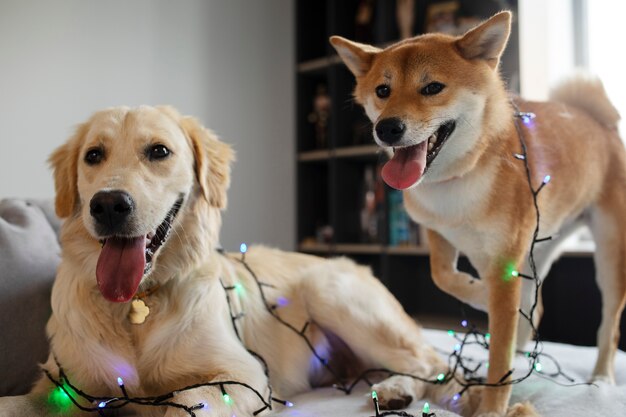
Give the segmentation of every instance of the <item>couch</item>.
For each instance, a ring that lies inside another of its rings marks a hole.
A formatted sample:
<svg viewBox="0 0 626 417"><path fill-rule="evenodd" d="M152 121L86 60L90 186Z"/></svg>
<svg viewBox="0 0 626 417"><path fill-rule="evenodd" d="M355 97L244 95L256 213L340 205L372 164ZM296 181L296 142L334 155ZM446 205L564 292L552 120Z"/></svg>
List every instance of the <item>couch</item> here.
<svg viewBox="0 0 626 417"><path fill-rule="evenodd" d="M0 417L46 416L45 406L33 404L27 396L17 396L26 393L39 374L37 364L46 359L48 351L44 325L50 313L50 290L61 253L58 240L59 220L55 217L51 201L6 199L0 202L0 396L13 396L0 399ZM544 417L577 417L602 416L611 417L626 416L626 353L619 351L616 360L617 387L601 383L594 386L584 385L569 387L562 386L541 375L534 375L522 384L514 386L513 401L530 400ZM277 417L322 417L371 416L375 413L370 402L368 386L361 384L350 397L331 388L318 389L289 399L296 405L292 408L278 407ZM564 371L577 382L584 382L589 378L596 355L595 349L554 343L544 343L544 351L557 358ZM452 351L456 342L443 331L425 330L426 338L442 351ZM416 416L421 416L423 401L413 402L407 411ZM434 405L432 409L437 417L458 416L454 412L440 410ZM487 352L479 348L469 352L472 357L485 359ZM521 357L516 359L515 369L527 370L527 361ZM548 363L543 375L550 372Z"/></svg>

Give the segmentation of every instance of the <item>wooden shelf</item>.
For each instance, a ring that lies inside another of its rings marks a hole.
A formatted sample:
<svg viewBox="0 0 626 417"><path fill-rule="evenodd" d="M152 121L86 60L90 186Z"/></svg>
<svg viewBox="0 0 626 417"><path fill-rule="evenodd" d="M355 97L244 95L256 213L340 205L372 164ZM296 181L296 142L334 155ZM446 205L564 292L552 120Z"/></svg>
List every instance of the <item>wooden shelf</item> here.
<svg viewBox="0 0 626 417"><path fill-rule="evenodd" d="M342 64L342 60L340 58L337 54L333 54L333 55L316 58L302 62L297 65L297 71L302 74L310 73L315 72L326 69L334 65ZM387 42L377 45L377 48L384 49L391 45L392 45L398 41L394 41L390 42Z"/></svg>
<svg viewBox="0 0 626 417"><path fill-rule="evenodd" d="M299 63L297 66L297 71L302 74L314 72L322 70L327 68L333 65L339 65L342 61L338 55L333 55L331 56L318 58Z"/></svg>
<svg viewBox="0 0 626 417"><path fill-rule="evenodd" d="M350 147L338 148L334 150L334 156L338 158L345 158L365 156L374 156L379 154L383 152L382 148L375 144L373 145L365 145Z"/></svg>
<svg viewBox="0 0 626 417"><path fill-rule="evenodd" d="M376 255L380 254L397 255L428 255L428 249L421 246L388 246L380 244L331 244L309 243L299 245L299 251L308 253L329 254L353 254L357 255L364 254L372 254Z"/></svg>
<svg viewBox="0 0 626 417"><path fill-rule="evenodd" d="M380 254L384 252L384 246L380 244L360 244L336 244L333 246L334 252L338 253L349 254Z"/></svg>
<svg viewBox="0 0 626 417"><path fill-rule="evenodd" d="M330 159L331 155L331 151L327 149L322 149L318 150L308 151L298 153L298 161L303 162L321 161Z"/></svg>
<svg viewBox="0 0 626 417"><path fill-rule="evenodd" d="M351 158L367 156L375 156L383 152L381 148L377 145L359 145L361 146L346 147L331 149L325 149L301 152L298 155L298 161L305 162L319 161L328 160L334 158Z"/></svg>

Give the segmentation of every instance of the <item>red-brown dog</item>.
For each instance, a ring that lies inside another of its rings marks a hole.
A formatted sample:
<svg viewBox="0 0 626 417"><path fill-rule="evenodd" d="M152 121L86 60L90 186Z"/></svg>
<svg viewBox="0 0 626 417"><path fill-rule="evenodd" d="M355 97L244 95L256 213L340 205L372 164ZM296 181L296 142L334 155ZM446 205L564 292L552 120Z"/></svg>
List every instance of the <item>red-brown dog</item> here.
<svg viewBox="0 0 626 417"><path fill-rule="evenodd" d="M489 383L497 383L510 369L515 349L520 307L526 311L534 297L533 291L523 297L521 279L503 279L506 268L515 268L524 272L537 220L524 163L514 158L514 154L522 152L515 125L514 108L498 73L498 64L510 33L511 13L502 12L460 37L437 34L422 35L391 46L383 50L332 36L331 42L358 82L354 94L374 124L374 135L378 144L393 151L393 156L382 170L383 179L392 187L403 190L406 208L413 219L428 228L433 279L440 288L463 301L488 312L491 337L488 378ZM537 256L539 276L545 276L559 244L576 225L585 221L592 230L597 246L595 257L599 285L603 296L603 320L598 334L599 356L592 378L613 381L613 361L619 336L619 318L626 301L626 192L626 153L617 132L618 113L609 101L599 80L578 79L560 87L553 93L553 101L541 103L515 100L521 111L536 113L537 117L521 129L528 146L528 161L535 190L549 174L554 179L538 196L540 215L539 236L550 236L560 231L560 238L540 245ZM507 411L511 386L485 388L477 416L535 415L531 407L518 404ZM459 251L467 255L482 279L478 280L455 269Z"/></svg>

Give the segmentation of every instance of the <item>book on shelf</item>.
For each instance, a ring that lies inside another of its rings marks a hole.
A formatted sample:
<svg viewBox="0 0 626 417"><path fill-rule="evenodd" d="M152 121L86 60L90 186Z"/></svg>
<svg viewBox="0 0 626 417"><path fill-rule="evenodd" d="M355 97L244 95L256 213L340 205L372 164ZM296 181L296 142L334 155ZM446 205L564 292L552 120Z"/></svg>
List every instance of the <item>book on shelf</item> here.
<svg viewBox="0 0 626 417"><path fill-rule="evenodd" d="M389 221L388 228L389 235L388 240L389 246L417 246L421 243L420 240L419 226L411 220L404 207L402 191L388 188L387 192L388 216Z"/></svg>

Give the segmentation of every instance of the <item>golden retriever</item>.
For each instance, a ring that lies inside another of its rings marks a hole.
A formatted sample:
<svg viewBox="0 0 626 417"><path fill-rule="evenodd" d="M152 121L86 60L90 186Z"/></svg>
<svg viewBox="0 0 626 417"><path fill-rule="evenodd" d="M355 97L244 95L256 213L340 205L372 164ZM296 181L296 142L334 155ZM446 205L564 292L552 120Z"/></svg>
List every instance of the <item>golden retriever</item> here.
<svg viewBox="0 0 626 417"><path fill-rule="evenodd" d="M52 314L47 327L52 352L43 367L53 379L62 382L59 364L72 385L93 398L89 401L72 390L68 391L82 407L98 407L102 414L131 398L136 399L173 393L160 404L125 404L141 415L188 416L187 406L198 416L248 416L282 406L269 398L286 398L315 386L331 383L335 375L352 375L366 367L382 367L431 379L448 368L446 364L423 339L419 328L369 270L344 259L331 260L255 246L245 254L245 264L238 255L225 254L217 249L222 210L226 207L232 150L193 118L182 116L170 107L137 107L100 110L78 128L75 135L53 153L49 161L54 169L57 214L65 220L61 230L62 258L52 292ZM402 407L415 398L427 397L469 414L473 395L465 395L454 405L450 398L461 389L455 381L437 385L397 374L375 385L382 408ZM57 388L44 374L31 394L44 398ZM332 373L316 358L302 336L306 337L321 359L329 361ZM191 385L210 383L194 389L182 389ZM248 386L228 384L228 380L242 382ZM80 415L78 406L66 413ZM97 398L123 397L99 402Z"/></svg>

